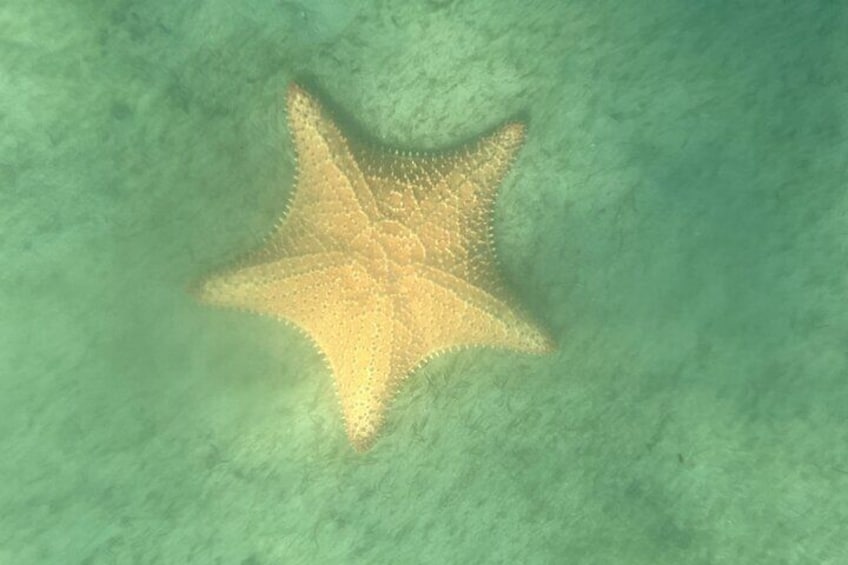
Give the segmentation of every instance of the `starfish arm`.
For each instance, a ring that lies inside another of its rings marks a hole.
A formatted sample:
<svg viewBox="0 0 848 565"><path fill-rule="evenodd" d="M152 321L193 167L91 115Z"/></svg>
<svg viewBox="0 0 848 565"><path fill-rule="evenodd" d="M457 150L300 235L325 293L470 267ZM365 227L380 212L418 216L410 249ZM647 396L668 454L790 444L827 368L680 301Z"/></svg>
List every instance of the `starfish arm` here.
<svg viewBox="0 0 848 565"><path fill-rule="evenodd" d="M496 193L524 140L524 125L511 122L469 148L460 152L453 158L451 171L436 185L428 198L423 201L421 206L425 220L418 226L417 231L424 247L430 250L426 261L428 265L449 272L474 284L485 285L498 281L492 225Z"/></svg>
<svg viewBox="0 0 848 565"><path fill-rule="evenodd" d="M345 138L318 102L298 86L294 85L289 88L287 99L289 125L297 158L296 185L285 218L271 237L273 243L292 254L312 253L334 248L340 243L353 237L366 226L375 209L374 197L368 191L362 174Z"/></svg>
<svg viewBox="0 0 848 565"><path fill-rule="evenodd" d="M446 162L445 172L429 190L423 193L420 206L425 219L432 223L441 223L447 221L448 225L456 225L466 237L474 230L491 223L491 217L497 191L523 143L525 128L522 123L509 123L471 145L440 158Z"/></svg>
<svg viewBox="0 0 848 565"><path fill-rule="evenodd" d="M383 424L386 408L400 380L393 362L392 328L394 323L391 300L376 293L367 293L366 297L360 297L355 306L344 310L343 314L336 317L332 326L327 326L322 335L317 336L331 368L348 438L356 450L362 451L370 447Z"/></svg>
<svg viewBox="0 0 848 565"><path fill-rule="evenodd" d="M467 178L473 182L475 195L488 205L493 202L498 187L509 170L524 142L525 134L525 125L519 122L509 122L492 133L482 138L466 150L461 150L455 158L455 172L460 172L462 177ZM473 205L474 201L463 203L463 205Z"/></svg>
<svg viewBox="0 0 848 565"><path fill-rule="evenodd" d="M390 338L393 324L390 300L376 291L376 283L359 264L345 260L340 254L327 254L322 256L287 258L228 272L210 279L200 287L200 298L207 303L238 308L283 319L299 327L312 339L327 361L332 372L349 439L356 449L363 450L370 446L383 421L386 404L397 380L392 369L392 346Z"/></svg>
<svg viewBox="0 0 848 565"><path fill-rule="evenodd" d="M247 310L255 313L287 319L301 325L308 316L321 311L320 304L322 299L343 288L344 280L349 277L350 263L341 253L326 253L309 256L285 257L270 261L234 268L209 277L200 283L195 292L201 301L210 304Z"/></svg>
<svg viewBox="0 0 848 565"><path fill-rule="evenodd" d="M361 150L356 147L352 148L365 178L375 197L380 218L401 223L415 235L419 246L427 250L425 262L432 267L443 270L482 286L498 281L492 229L492 217L497 188L508 171L524 140L524 125L519 123L509 123L471 145L440 155L414 155ZM497 293L499 289L492 287L491 291Z"/></svg>
<svg viewBox="0 0 848 565"><path fill-rule="evenodd" d="M414 327L418 355L428 357L439 352L460 347L484 346L536 353L544 353L553 349L553 343L549 336L526 316L502 299L451 275L434 269L423 268L424 276L409 277L404 283L404 315L409 326Z"/></svg>

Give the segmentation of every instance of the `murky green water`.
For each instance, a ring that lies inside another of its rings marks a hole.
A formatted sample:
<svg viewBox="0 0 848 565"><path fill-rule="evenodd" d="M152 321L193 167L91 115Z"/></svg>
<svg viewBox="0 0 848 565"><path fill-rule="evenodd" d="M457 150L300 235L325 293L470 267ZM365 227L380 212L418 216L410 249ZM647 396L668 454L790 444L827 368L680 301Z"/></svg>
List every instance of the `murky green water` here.
<svg viewBox="0 0 848 565"><path fill-rule="evenodd" d="M836 564L848 561L848 409L848 168L848 9L833 2L548 2L418 1L87 2L6 0L0 7L0 564L220 563L246 565L304 563ZM314 84L354 127L379 144L423 150L451 147L516 116L528 122L527 143L501 189L495 212L495 237L503 269L524 305L552 331L560 348L544 358L476 349L439 357L409 378L392 405L384 433L372 451L358 456L346 441L329 371L301 333L271 320L198 305L185 290L200 274L256 245L277 220L292 186L294 158L285 124L284 90L293 79Z"/></svg>

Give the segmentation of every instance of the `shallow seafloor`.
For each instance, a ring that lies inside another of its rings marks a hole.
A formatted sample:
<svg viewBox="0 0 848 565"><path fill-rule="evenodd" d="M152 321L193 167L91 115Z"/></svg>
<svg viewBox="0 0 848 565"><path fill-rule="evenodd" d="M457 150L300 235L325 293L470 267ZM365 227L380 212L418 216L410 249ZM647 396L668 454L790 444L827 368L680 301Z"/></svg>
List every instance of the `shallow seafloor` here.
<svg viewBox="0 0 848 565"><path fill-rule="evenodd" d="M0 564L190 563L254 565L284 563L838 564L848 562L848 360L848 97L848 7L832 2L560 2L454 1L169 2L5 0L0 15ZM499 195L495 231L503 269L530 310L552 329L560 348L547 358L471 350L430 362L405 384L374 450L357 456L346 443L330 378L319 356L296 331L266 319L198 306L185 293L186 284L210 267L255 245L274 222L291 184L292 160L281 97L289 80L315 83L375 141L424 150L451 146L516 115L529 122L528 141Z"/></svg>

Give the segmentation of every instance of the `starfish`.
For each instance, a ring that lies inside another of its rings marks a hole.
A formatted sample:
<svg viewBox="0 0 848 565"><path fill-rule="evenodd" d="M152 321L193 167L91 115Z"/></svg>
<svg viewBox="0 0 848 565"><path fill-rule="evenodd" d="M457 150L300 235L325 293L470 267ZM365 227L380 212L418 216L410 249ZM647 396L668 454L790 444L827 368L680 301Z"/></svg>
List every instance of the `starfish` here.
<svg viewBox="0 0 848 565"><path fill-rule="evenodd" d="M297 161L296 183L286 213L259 249L245 256L237 265L202 280L195 289L202 302L248 310L294 324L312 340L329 364L350 442L357 451L369 449L381 427L389 401L408 375L435 355L460 348L478 346L541 353L551 349L554 343L515 305L496 266L492 218L496 191L524 140L525 126L512 122L464 147L439 154L411 154L365 146L345 135L317 99L294 83L287 90L287 116Z"/></svg>

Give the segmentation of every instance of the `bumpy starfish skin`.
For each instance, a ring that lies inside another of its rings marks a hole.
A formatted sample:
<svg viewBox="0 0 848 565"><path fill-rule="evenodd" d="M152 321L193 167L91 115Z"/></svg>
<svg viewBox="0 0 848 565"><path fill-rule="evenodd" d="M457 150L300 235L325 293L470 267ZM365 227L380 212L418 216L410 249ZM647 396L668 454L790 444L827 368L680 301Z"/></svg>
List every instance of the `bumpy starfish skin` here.
<svg viewBox="0 0 848 565"><path fill-rule="evenodd" d="M357 451L369 448L383 422L387 405L402 380L433 355L458 347L487 346L542 353L553 347L550 339L513 305L497 270L492 234L492 214L496 190L524 139L524 125L513 122L461 149L440 155L417 155L364 148L345 137L316 99L294 84L287 94L288 120L297 157L297 180L287 213L262 247L235 266L200 283L199 297L207 303L241 308L285 320L299 326L324 354L332 372L349 439Z"/></svg>

